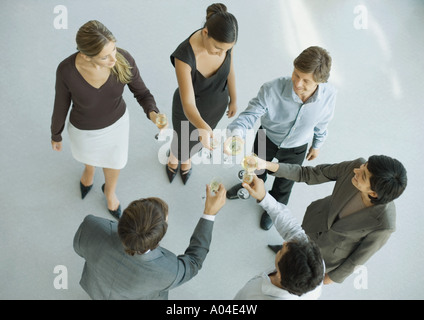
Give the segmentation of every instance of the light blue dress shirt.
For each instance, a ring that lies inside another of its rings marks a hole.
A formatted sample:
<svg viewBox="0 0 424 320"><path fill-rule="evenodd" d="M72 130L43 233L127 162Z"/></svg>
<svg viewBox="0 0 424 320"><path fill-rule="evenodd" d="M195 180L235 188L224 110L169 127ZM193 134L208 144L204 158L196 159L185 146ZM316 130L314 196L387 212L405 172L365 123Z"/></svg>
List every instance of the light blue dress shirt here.
<svg viewBox="0 0 424 320"><path fill-rule="evenodd" d="M266 131L266 135L273 143L281 148L289 148L298 147L308 143L312 140L312 148L319 149L324 142L328 133L328 123L333 118L337 91L330 83L321 83L313 95L304 103L302 101L293 90L293 84L290 77L281 77L266 83L261 87L257 96L249 101L248 107L226 128L230 131L231 136L237 135L245 138L246 130L252 129L258 118L261 117L261 125Z"/></svg>

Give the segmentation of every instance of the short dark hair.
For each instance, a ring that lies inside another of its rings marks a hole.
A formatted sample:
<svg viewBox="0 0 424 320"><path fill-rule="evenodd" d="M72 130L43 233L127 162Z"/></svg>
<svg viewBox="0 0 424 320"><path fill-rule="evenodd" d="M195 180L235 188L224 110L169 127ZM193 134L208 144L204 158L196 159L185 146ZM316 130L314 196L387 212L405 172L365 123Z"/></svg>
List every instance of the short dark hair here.
<svg viewBox="0 0 424 320"><path fill-rule="evenodd" d="M377 198L369 196L370 199L373 204L385 204L399 197L405 189L407 185L407 172L402 163L395 159L384 155L374 155L368 158L367 167L368 171L371 173L370 184L371 190L377 193Z"/></svg>
<svg viewBox="0 0 424 320"><path fill-rule="evenodd" d="M238 35L238 24L236 18L232 14L227 11L227 7L221 3L215 3L207 7L206 21L204 25L208 30L208 35L218 42L227 43L232 43L237 41Z"/></svg>
<svg viewBox="0 0 424 320"><path fill-rule="evenodd" d="M296 239L286 242L287 250L277 264L281 275L281 286L290 293L295 295L300 296L314 289L323 281L324 275L324 268L323 261L319 247L314 241L307 237L308 238Z"/></svg>
<svg viewBox="0 0 424 320"><path fill-rule="evenodd" d="M329 55L328 51L320 47L316 46L311 46L303 51L294 61L294 67L300 71L304 73L312 73L314 78L315 82L322 83L326 83L329 79L332 62L331 56Z"/></svg>
<svg viewBox="0 0 424 320"><path fill-rule="evenodd" d="M136 200L130 203L124 211L118 223L118 234L124 247L126 253L133 255L136 253L144 253L149 250L155 249L159 245L159 241L163 238L167 230L167 222L168 206L163 200L153 197Z"/></svg>

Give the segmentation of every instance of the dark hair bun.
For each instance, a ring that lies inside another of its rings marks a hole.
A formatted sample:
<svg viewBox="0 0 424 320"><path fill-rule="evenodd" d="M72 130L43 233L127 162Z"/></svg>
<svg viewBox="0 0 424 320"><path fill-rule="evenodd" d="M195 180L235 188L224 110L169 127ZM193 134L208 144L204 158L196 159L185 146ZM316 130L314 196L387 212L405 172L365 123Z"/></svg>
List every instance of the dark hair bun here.
<svg viewBox="0 0 424 320"><path fill-rule="evenodd" d="M206 20L207 20L212 16L217 13L223 12L221 13L223 13L227 12L227 8L224 4L220 3L215 3L209 6L208 7L206 11L207 15L206 16Z"/></svg>

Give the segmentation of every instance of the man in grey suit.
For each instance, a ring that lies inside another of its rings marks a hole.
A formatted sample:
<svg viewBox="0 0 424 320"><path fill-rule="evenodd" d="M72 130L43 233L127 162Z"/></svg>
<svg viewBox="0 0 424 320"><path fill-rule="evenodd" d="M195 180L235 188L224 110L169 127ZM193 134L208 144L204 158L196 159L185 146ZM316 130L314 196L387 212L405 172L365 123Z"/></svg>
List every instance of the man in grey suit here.
<svg viewBox="0 0 424 320"><path fill-rule="evenodd" d="M407 176L406 169L398 160L382 155L370 156L367 162L364 158L333 164L323 164L313 167L305 167L284 163L260 162L260 167L268 170L278 177L283 177L298 182L304 182L311 185L335 181L335 185L331 195L311 203L308 207L304 216L302 227L311 239L315 241L319 246L326 265L325 285L334 282L340 283L353 272L356 266L362 265L386 243L390 236L395 231L396 219L396 209L393 201L402 194L407 184ZM270 246L275 252L279 246Z"/></svg>
<svg viewBox="0 0 424 320"><path fill-rule="evenodd" d="M92 299L168 299L168 291L186 282L195 276L201 268L208 252L211 240L215 216L225 203L226 193L225 187L221 184L217 193L212 194L208 185L206 189L207 193L204 212L191 236L190 243L184 254L177 256L171 252L159 246L159 242L165 234L167 229L168 206L164 201L158 198L148 198L133 201L124 211L118 222L90 215L86 216L75 235L73 245L77 254L84 258L85 262L80 284Z"/></svg>

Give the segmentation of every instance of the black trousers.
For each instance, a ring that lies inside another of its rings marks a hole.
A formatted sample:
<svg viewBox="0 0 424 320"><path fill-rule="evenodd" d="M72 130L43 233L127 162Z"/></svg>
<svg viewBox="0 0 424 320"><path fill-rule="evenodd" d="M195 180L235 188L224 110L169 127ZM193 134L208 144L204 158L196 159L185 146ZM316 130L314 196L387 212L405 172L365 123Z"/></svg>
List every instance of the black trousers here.
<svg viewBox="0 0 424 320"><path fill-rule="evenodd" d="M264 130L260 127L256 135L253 147L253 152L263 159L267 161L272 161L275 157L279 162L302 165L306 155L308 144L292 148L280 148L268 139ZM269 192L277 201L286 205L288 203L292 188L294 184L294 181L283 178L276 177L273 184L272 188ZM265 182L267 178L267 171L262 170L262 173L258 172L257 176Z"/></svg>

